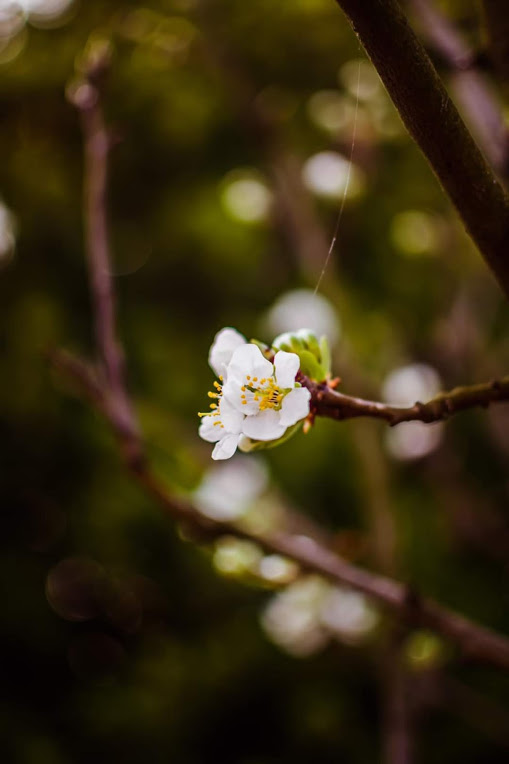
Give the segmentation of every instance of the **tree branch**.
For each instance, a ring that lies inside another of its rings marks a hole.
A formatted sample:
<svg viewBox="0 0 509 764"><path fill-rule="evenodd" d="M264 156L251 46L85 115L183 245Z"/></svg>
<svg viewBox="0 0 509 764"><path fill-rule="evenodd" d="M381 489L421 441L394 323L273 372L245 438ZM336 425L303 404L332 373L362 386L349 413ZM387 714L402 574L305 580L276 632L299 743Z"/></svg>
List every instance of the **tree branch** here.
<svg viewBox="0 0 509 764"><path fill-rule="evenodd" d="M109 45L97 43L83 62L83 79L77 82L68 92L69 99L80 113L84 138L85 169L84 188L84 209L86 248L91 295L92 299L98 360L97 377L104 377L105 388L109 393L104 405L111 410L118 431L124 434L126 442L134 448L138 440L139 430L126 388L123 352L116 337L115 324L115 301L112 283L108 225L106 206L108 175L108 158L111 145L111 138L105 126L100 101L100 86L109 65ZM132 459L138 455L133 451Z"/></svg>
<svg viewBox="0 0 509 764"><path fill-rule="evenodd" d="M149 468L144 457L143 446L125 384L120 346L116 339L114 320L113 293L109 268L105 199L107 144L93 71L89 69L88 80L74 91L73 101L82 112L86 151L85 156L86 166L88 257L93 306L96 316L96 338L99 366L91 365L64 352L56 351L50 354L53 365L73 381L91 402L106 417L117 436L127 467L138 482L172 518L187 525L199 540L208 541L220 535L231 534L252 540L268 551L278 553L293 559L305 570L316 572L334 582L348 585L376 599L410 624L426 625L456 642L465 654L509 669L509 639L476 624L428 599L422 599L403 585L391 579L357 567L339 556L320 540L285 530L268 533L257 533L230 523L221 523L205 518L189 501L171 493ZM318 389L325 399L340 395L330 390Z"/></svg>
<svg viewBox="0 0 509 764"><path fill-rule="evenodd" d="M315 572L336 583L345 584L374 598L411 625L427 626L455 642L463 651L466 657L481 659L502 667L509 669L509 640L475 623L429 599L422 599L404 585L390 578L376 574L356 566L340 557L328 547L307 535L295 535L284 530L267 533L258 533L231 523L217 522L204 517L190 502L169 492L142 459L134 462L126 456L126 463L135 479L159 504L171 518L186 525L198 541L210 541L219 536L230 534L253 541L267 551L284 555L298 563L303 570ZM121 424L114 419L114 410L104 404L105 391L96 384L93 370L82 361L74 358L69 353L55 352L50 356L54 366L71 379L106 416L123 444L124 436Z"/></svg>
<svg viewBox="0 0 509 764"><path fill-rule="evenodd" d="M383 81L407 128L425 155L442 185L456 207L468 231L509 298L509 199L464 124L423 47L412 30L397 0L335 0L345 13Z"/></svg>
<svg viewBox="0 0 509 764"><path fill-rule="evenodd" d="M416 421L427 423L443 421L456 413L475 407L487 407L490 403L509 400L509 376L491 382L457 388L440 394L426 403L417 402L411 407L398 407L387 404L354 397L337 392L324 383L316 383L301 374L298 380L311 391L311 410L314 415L340 420L362 417L367 417L381 419L393 426L403 422Z"/></svg>

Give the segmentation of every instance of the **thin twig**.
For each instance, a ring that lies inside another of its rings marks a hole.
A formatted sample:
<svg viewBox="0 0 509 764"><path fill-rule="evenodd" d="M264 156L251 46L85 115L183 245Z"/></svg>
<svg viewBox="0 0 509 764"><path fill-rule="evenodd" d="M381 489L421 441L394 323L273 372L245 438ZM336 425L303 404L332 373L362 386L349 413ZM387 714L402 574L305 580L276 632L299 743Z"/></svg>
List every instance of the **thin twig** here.
<svg viewBox="0 0 509 764"><path fill-rule="evenodd" d="M412 30L397 0L335 0L345 13L384 83L407 128L428 160L442 185L456 207L468 231L508 297L509 295L509 198L471 136L448 94L424 48Z"/></svg>
<svg viewBox="0 0 509 764"><path fill-rule="evenodd" d="M442 393L426 403L417 402L411 407L399 407L346 395L333 390L325 384L318 384L301 375L299 379L311 392L311 409L313 414L338 420L342 420L360 417L368 417L384 420L392 426L405 422L414 421L429 423L444 421L454 414L475 407L486 407L494 402L509 401L509 376L486 383L455 388L451 391Z"/></svg>
<svg viewBox="0 0 509 764"><path fill-rule="evenodd" d="M104 377L104 382L109 393L105 405L115 409L113 413L117 428L124 433L126 442L133 446L137 443L139 430L126 388L123 351L116 337L115 322L115 297L112 283L107 210L108 159L111 146L111 138L105 126L101 107L99 85L109 64L109 49L107 45L95 48L83 62L83 77L69 92L69 99L80 113L84 138L85 169L84 188L84 211L87 257L95 327L95 334L98 357L98 373ZM133 450L132 459L138 458Z"/></svg>

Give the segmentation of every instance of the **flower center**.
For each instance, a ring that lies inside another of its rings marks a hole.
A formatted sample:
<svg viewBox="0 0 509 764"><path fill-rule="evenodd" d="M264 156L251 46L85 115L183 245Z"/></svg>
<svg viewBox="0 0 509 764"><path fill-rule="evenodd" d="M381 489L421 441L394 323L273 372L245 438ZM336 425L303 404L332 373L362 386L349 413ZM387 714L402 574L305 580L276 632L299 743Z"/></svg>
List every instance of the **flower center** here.
<svg viewBox="0 0 509 764"><path fill-rule="evenodd" d="M219 401L222 396L222 384L216 381L213 384L215 391L211 391L207 393L208 397L216 400L218 402L211 402L210 407L211 411L203 412L198 412L198 416L201 418L207 416L218 417L216 421L212 424L215 426L218 426L224 430L224 426L219 419L220 414L219 407ZM222 383L224 377L220 376L219 379Z"/></svg>
<svg viewBox="0 0 509 764"><path fill-rule="evenodd" d="M281 402L285 394L276 383L274 378L265 378L259 379L246 374L245 382L241 388L241 402L245 406L248 402L247 392L251 393L253 397L249 396L249 400L253 400L258 403L260 411L271 409L279 410L281 407Z"/></svg>

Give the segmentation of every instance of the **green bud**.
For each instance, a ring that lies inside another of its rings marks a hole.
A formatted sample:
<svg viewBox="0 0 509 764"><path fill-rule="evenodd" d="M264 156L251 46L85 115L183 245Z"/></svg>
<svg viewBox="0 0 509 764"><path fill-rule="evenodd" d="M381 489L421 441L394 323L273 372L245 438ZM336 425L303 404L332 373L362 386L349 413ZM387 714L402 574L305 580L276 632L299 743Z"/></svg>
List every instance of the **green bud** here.
<svg viewBox="0 0 509 764"><path fill-rule="evenodd" d="M287 332L280 335L274 340L273 345L274 349L294 353L298 355L300 360L300 368L303 374L315 381L320 382L326 379L330 374L330 352L327 339L324 335L319 340L311 330L307 329L302 329L296 332Z"/></svg>

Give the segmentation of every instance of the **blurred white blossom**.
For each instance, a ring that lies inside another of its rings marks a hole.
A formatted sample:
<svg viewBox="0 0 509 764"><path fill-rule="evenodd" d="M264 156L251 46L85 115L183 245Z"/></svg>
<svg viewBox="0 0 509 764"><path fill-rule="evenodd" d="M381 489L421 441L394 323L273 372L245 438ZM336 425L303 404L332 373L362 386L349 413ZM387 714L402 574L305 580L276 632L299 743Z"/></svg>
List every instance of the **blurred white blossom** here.
<svg viewBox="0 0 509 764"><path fill-rule="evenodd" d="M385 402L401 406L410 406L418 401L425 402L438 394L443 386L437 371L432 367L423 363L416 363L400 367L389 373L383 384L382 395Z"/></svg>
<svg viewBox="0 0 509 764"><path fill-rule="evenodd" d="M383 384L382 395L385 402L399 406L408 407L418 402L426 402L436 396L442 388L442 383L437 371L432 367L423 363L414 363L395 369L387 376ZM422 458L437 448L441 441L443 433L442 423L428 424L416 421L414 422L404 422L386 431L385 435L386 445L389 452L394 458L401 460L413 460Z"/></svg>
<svg viewBox="0 0 509 764"><path fill-rule="evenodd" d="M323 603L320 612L321 623L346 642L356 642L361 639L375 627L378 621L378 613L364 595L345 588L335 587L330 592Z"/></svg>
<svg viewBox="0 0 509 764"><path fill-rule="evenodd" d="M301 578L273 597L266 607L261 617L261 623L269 638L292 655L303 657L314 653L323 648L332 638L351 643L357 643L367 636L377 624L378 616L376 611L363 595L343 587L334 586L318 576L310 575Z"/></svg>
<svg viewBox="0 0 509 764"><path fill-rule="evenodd" d="M194 493L194 501L199 510L205 515L215 520L222 521L233 521L242 516L250 507L265 491L268 485L268 473L265 464L259 459L254 456L248 457L237 455L230 461L215 465L206 471L201 483Z"/></svg>
<svg viewBox="0 0 509 764"><path fill-rule="evenodd" d="M315 154L306 161L303 168L303 179L306 186L314 193L325 198L338 199L344 195L348 198L357 197L362 191L364 187L364 177L362 171L337 152L327 151Z"/></svg>
<svg viewBox="0 0 509 764"><path fill-rule="evenodd" d="M51 20L60 17L71 4L73 0L0 0L0 33L2 37L11 24L10 36L14 33L26 19L38 21Z"/></svg>
<svg viewBox="0 0 509 764"><path fill-rule="evenodd" d="M265 323L270 334L278 335L288 331L293 332L304 326L312 330L319 337L325 334L332 345L339 339L341 326L339 319L331 303L323 296L315 293L309 289L298 289L287 292L280 296L266 314Z"/></svg>
<svg viewBox="0 0 509 764"><path fill-rule="evenodd" d="M258 572L261 577L268 582L276 584L280 584L289 583L295 579L299 571L298 565L294 561L277 554L271 554L263 557L259 563Z"/></svg>
<svg viewBox="0 0 509 764"><path fill-rule="evenodd" d="M216 544L213 559L214 565L218 571L228 576L241 576L247 573L252 573L258 565L264 552L257 545L252 542L232 537L222 537Z"/></svg>
<svg viewBox="0 0 509 764"><path fill-rule="evenodd" d="M275 595L267 605L261 617L262 626L270 639L291 654L298 656L304 656L312 654L322 648L327 644L329 637L327 630L321 623L319 617L320 608L328 592L329 586L325 581L317 576L309 576L300 579Z"/></svg>
<svg viewBox="0 0 509 764"><path fill-rule="evenodd" d="M399 423L397 426L386 431L386 443L389 453L395 458L403 461L406 460L410 461L422 458L434 451L440 444L443 434L443 424L440 422L432 424L427 424L417 421Z"/></svg>
<svg viewBox="0 0 509 764"><path fill-rule="evenodd" d="M224 210L233 218L244 223L255 223L264 221L269 215L272 199L271 191L261 178L254 173L233 173L226 179L221 195L221 200Z"/></svg>

